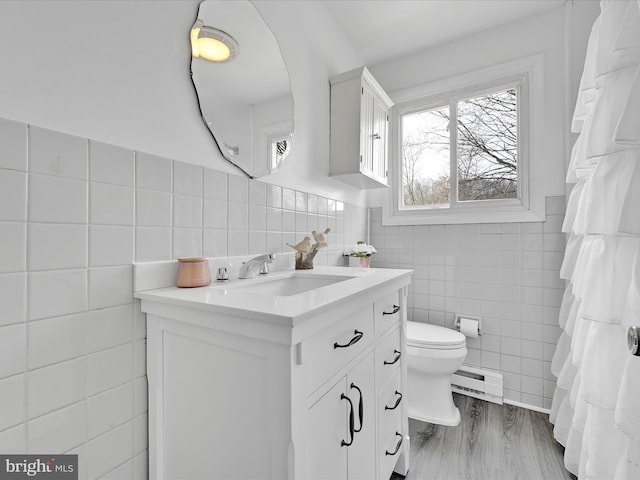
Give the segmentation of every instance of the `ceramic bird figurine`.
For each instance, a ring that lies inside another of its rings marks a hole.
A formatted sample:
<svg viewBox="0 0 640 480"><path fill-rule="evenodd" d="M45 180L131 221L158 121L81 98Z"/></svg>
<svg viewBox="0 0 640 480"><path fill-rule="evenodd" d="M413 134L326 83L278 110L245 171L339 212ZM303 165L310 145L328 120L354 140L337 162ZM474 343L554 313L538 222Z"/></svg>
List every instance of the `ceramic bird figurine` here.
<svg viewBox="0 0 640 480"><path fill-rule="evenodd" d="M315 240L318 244L326 244L326 236L331 230L330 228L326 228L324 232L321 233L314 230L313 229L312 234Z"/></svg>
<svg viewBox="0 0 640 480"><path fill-rule="evenodd" d="M297 251L297 252L306 254L311 252L311 240L309 236L305 236L303 240L295 245L292 245L287 243L287 245Z"/></svg>

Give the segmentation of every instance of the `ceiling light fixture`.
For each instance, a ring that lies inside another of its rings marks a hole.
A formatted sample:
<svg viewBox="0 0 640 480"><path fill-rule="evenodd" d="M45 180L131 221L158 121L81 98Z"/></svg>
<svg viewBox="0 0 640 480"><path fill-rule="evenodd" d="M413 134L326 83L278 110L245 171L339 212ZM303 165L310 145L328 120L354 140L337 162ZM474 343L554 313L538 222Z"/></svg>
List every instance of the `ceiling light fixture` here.
<svg viewBox="0 0 640 480"><path fill-rule="evenodd" d="M202 20L197 20L191 31L191 36L192 56L195 58L202 58L209 61L219 63L230 61L238 55L239 51L239 45L232 36L221 30L212 27L204 26Z"/></svg>

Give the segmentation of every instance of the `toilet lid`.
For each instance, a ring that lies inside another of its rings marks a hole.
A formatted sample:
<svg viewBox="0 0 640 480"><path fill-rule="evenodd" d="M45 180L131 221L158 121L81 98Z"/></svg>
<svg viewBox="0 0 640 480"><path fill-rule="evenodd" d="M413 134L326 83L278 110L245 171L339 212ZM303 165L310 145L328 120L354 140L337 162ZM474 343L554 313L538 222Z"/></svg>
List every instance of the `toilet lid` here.
<svg viewBox="0 0 640 480"><path fill-rule="evenodd" d="M438 348L458 348L465 345L466 339L464 335L458 331L440 326L419 322L407 321L407 344L412 346Z"/></svg>

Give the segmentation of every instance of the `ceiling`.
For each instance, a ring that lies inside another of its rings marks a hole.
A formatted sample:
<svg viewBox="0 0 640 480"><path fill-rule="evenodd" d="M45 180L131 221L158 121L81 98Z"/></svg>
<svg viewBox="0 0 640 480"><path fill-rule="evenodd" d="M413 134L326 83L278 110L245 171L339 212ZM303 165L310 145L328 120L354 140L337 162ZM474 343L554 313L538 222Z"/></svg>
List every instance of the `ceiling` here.
<svg viewBox="0 0 640 480"><path fill-rule="evenodd" d="M350 40L366 64L376 64L396 55L418 50L444 43L554 8L562 6L566 0L321 0L325 7Z"/></svg>

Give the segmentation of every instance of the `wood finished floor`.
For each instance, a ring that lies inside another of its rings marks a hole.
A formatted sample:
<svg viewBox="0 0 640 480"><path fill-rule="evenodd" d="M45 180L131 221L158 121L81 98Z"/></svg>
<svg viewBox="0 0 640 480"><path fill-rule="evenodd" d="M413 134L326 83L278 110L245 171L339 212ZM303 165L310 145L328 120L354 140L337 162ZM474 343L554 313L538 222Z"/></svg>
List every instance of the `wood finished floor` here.
<svg viewBox="0 0 640 480"><path fill-rule="evenodd" d="M460 410L462 419L457 427L449 427L425 423L410 419L409 424L411 442L410 457L410 470L405 480L576 480L563 466L563 447L553 439L552 426L548 420L548 415L510 405L499 405L462 395L454 394L454 401ZM401 480L406 477L394 474L391 480Z"/></svg>

